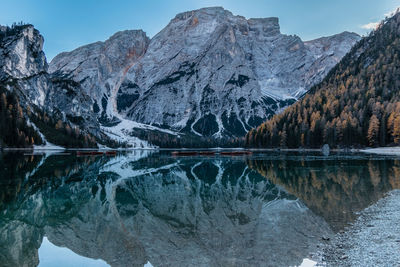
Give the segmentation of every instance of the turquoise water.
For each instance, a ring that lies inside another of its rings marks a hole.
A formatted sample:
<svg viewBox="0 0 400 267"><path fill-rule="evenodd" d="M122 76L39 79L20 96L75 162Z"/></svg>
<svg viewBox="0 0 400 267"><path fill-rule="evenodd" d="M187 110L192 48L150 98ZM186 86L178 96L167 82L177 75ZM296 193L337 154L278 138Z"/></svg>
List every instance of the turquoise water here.
<svg viewBox="0 0 400 267"><path fill-rule="evenodd" d="M343 229L357 218L357 212L376 202L391 190L400 188L400 158L359 154L334 154L327 157L317 153L256 153L252 155L235 157L219 156L172 157L168 151L159 152L142 150L118 154L114 157L104 156L77 157L72 151L70 155L26 155L19 153L0 153L0 266L230 266L297 266L314 251L322 240Z"/></svg>

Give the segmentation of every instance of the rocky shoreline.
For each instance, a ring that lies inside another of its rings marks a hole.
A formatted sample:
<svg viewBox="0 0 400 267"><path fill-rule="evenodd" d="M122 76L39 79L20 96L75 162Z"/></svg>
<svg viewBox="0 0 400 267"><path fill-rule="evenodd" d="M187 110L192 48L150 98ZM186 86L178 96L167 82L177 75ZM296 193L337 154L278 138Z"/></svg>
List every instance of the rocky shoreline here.
<svg viewBox="0 0 400 267"><path fill-rule="evenodd" d="M400 266L400 190L394 190L385 197L373 205L360 212L360 216L354 224L340 233L336 234L332 240L327 240L320 251L312 257L314 261L318 262L317 266Z"/></svg>
<svg viewBox="0 0 400 267"><path fill-rule="evenodd" d="M387 147L373 148L361 150L359 151L366 153L378 154L385 155L400 155L400 147L396 146L398 147Z"/></svg>

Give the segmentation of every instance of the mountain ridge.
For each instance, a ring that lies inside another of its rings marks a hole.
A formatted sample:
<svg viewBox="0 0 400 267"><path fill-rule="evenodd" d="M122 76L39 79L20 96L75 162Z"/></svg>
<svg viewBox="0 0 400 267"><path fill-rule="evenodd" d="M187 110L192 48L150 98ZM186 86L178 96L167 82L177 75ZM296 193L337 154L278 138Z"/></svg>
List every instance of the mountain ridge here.
<svg viewBox="0 0 400 267"><path fill-rule="evenodd" d="M124 70L120 80L109 81L110 88L105 88L101 83L87 86L100 88L101 93L94 97L103 121L116 121L115 106L118 114L125 119L184 133L207 137L231 137L242 136L249 130L287 105L292 103L331 68L359 38L356 34L346 33L304 42L297 36L281 35L278 17L247 19L241 16L235 16L229 11L219 7L200 9L177 14L164 29L150 39L145 52L128 68ZM79 49L55 56L50 65L51 72L58 70L61 62L69 62L71 55ZM302 76L305 71L279 69L279 65L296 65L309 71L307 75ZM340 46L347 42L343 51L322 43L323 40L332 40L335 46ZM297 62L293 62L287 53L293 53L297 58ZM278 53L282 56L286 54L286 62L280 61ZM70 77L76 81L82 80L70 72ZM268 80L260 81L261 76L270 76ZM284 46L288 51L278 49ZM255 46L255 52L250 48ZM105 103L103 108L99 103Z"/></svg>
<svg viewBox="0 0 400 267"><path fill-rule="evenodd" d="M393 17L385 19L376 30L356 44L351 50L329 73L321 82L310 89L303 99L247 134L246 140L247 146L258 147L319 147L325 144L335 147L357 147L395 145L400 143L400 86L397 66L399 61L400 41L400 14L396 13Z"/></svg>
<svg viewBox="0 0 400 267"><path fill-rule="evenodd" d="M38 68L42 70L34 80L31 76L19 79L18 73L6 76L18 83L22 91L21 97L27 97L27 103L32 103L73 127L79 127L99 139L114 139L118 144L122 139L135 147L150 145L134 136L155 140L162 146L162 139L198 138L204 140L217 140L244 136L249 130L294 102L314 84L322 79L360 37L353 33L346 32L332 36L304 42L297 36L280 34L279 19L275 17L248 19L221 8L205 8L177 14L164 29L150 39L143 30L127 30L118 32L103 42L92 43L58 55L48 64L42 51L43 37L30 25L37 39L37 44L28 44L41 48L32 55L31 46L25 45L22 50L12 50L15 56L4 58L0 65L3 69L13 63L29 62L39 66L30 66L31 70ZM19 42L18 36L14 36L15 42Z"/></svg>

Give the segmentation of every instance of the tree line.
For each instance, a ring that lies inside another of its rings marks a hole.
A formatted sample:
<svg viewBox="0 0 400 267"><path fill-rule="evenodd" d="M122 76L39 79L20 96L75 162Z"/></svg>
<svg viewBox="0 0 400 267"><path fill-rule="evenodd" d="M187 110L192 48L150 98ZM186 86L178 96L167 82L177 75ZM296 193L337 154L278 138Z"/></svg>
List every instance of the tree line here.
<svg viewBox="0 0 400 267"><path fill-rule="evenodd" d="M29 125L25 117L21 106L15 94L8 91L6 89L0 88L0 147L8 146L9 147L29 147L35 144L39 145L43 144L43 140L40 136L31 125Z"/></svg>
<svg viewBox="0 0 400 267"><path fill-rule="evenodd" d="M97 143L96 138L92 135L83 130L81 130L78 126L72 125L67 121L65 121L52 114L47 113L46 111L35 108L35 111L33 113L29 108L27 113L30 118L40 130L49 142L65 147L69 148L73 147L86 148L97 148Z"/></svg>
<svg viewBox="0 0 400 267"><path fill-rule="evenodd" d="M154 130L132 129L132 135L146 141L161 148L202 148L225 147L244 147L244 138L218 138L199 136L186 132L175 135L164 132Z"/></svg>
<svg viewBox="0 0 400 267"><path fill-rule="evenodd" d="M97 147L97 143L96 138L85 131L82 131L78 126L73 126L69 123L36 107L22 106L16 93L0 87L0 147L7 147L28 148L34 145L43 145L44 141L38 131L39 130L46 137L49 142L66 147Z"/></svg>

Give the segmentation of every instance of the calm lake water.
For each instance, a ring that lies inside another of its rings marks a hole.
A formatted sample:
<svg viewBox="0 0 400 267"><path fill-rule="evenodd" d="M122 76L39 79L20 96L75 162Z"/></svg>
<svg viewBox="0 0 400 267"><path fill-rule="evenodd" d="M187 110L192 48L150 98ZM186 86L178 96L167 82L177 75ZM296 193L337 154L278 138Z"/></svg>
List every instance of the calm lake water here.
<svg viewBox="0 0 400 267"><path fill-rule="evenodd" d="M320 154L282 153L256 153L250 156L231 157L227 156L171 157L169 152L135 151L111 157L103 156L76 157L73 153L69 155L27 155L15 153L0 153L0 266L217 266L298 266L314 251L322 240L343 229L357 218L357 213L381 198L389 191L400 188L400 158L384 156L357 154L335 154L324 156Z"/></svg>

